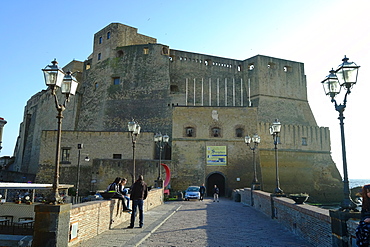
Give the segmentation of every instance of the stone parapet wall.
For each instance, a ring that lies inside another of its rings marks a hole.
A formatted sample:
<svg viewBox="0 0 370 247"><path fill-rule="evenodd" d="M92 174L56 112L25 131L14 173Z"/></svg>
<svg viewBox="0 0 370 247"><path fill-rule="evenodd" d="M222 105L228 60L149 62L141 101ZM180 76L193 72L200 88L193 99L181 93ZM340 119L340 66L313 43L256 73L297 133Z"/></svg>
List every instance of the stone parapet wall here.
<svg viewBox="0 0 370 247"><path fill-rule="evenodd" d="M314 246L319 247L327 247L332 246L332 240L331 221L328 210L306 204L296 204L293 200L286 197L271 197L268 192L254 190L252 195L250 187L234 191L235 194L240 194L240 199L242 203L249 205L268 216L272 217L282 224L295 234L305 239Z"/></svg>
<svg viewBox="0 0 370 247"><path fill-rule="evenodd" d="M117 199L112 199L110 200L103 200L93 201L85 203L73 205L70 214L70 229L77 226L78 232L77 237L73 239L70 239L68 246L78 246L81 241L85 241L102 233L122 223L130 220L131 214L122 211L122 203ZM154 189L149 191L148 198L144 202L144 211L148 211L157 206L163 204L163 189Z"/></svg>

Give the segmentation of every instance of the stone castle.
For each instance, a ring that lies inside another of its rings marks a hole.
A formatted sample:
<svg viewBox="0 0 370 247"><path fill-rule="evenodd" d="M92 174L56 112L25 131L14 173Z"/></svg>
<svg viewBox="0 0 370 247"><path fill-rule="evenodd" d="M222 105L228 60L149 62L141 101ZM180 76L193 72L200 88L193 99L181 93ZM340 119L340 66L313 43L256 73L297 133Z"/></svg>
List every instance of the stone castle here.
<svg viewBox="0 0 370 247"><path fill-rule="evenodd" d="M342 187L341 177L331 157L330 150L330 134L328 128L318 127L307 100L306 80L303 63L259 55L243 60L231 59L171 49L168 45L159 44L156 39L138 33L136 28L117 23L111 23L94 35L93 52L85 62L72 61L62 69L72 71L79 83L78 92L71 99L64 111L61 158L61 183L76 184L77 164L81 165L81 191L103 189L118 175L131 178L132 172L132 146L127 124L133 117L143 128L136 144L136 170L143 175L150 186L157 176L159 152L153 140L153 135L158 132L170 135L170 144L164 148L162 159L171 169L171 188L175 191L185 190L187 186L205 184L209 193L214 184L219 185L222 195L230 195L233 189L251 186L254 174L252 152L244 142L244 136L256 134L261 135L261 143L256 151L257 176L263 190L272 192L275 187L275 168L274 143L269 131L270 124L277 118L282 124L279 147L279 164L280 184L285 193L309 192L311 200L322 201L341 201ZM56 111L50 91L44 90L35 95L27 102L16 148L13 170L25 173L35 174L37 182L51 182L54 168L56 135ZM219 163L209 161L208 149L220 149L225 159ZM83 154L89 155L90 162L79 161L77 146L80 142L84 144Z"/></svg>

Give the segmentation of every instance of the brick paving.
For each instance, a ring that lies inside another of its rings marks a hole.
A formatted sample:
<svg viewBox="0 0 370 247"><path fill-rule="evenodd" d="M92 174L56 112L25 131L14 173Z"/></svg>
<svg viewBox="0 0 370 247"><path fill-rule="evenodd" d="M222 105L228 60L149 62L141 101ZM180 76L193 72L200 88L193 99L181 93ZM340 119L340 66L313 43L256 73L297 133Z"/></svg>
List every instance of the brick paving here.
<svg viewBox="0 0 370 247"><path fill-rule="evenodd" d="M225 198L221 198L220 202L214 202L210 199L206 199L202 202L198 201L178 201L168 202L151 210L146 212L144 218L144 228L127 229L128 222L121 224L121 225L79 245L83 247L88 246L115 247L122 246L128 247L133 246L149 247L166 246L176 247L189 246L196 247L201 246L254 247L287 247L296 246L305 247L312 246L299 237L295 235L277 222L248 206Z"/></svg>

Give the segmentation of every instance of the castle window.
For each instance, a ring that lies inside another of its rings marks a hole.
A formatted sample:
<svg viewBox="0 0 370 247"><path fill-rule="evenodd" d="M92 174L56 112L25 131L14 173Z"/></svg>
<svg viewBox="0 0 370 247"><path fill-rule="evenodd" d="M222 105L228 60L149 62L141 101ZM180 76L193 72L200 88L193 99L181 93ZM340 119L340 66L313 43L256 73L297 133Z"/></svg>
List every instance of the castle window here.
<svg viewBox="0 0 370 247"><path fill-rule="evenodd" d="M102 44L102 37L99 37L99 44Z"/></svg>
<svg viewBox="0 0 370 247"><path fill-rule="evenodd" d="M98 60L101 60L101 53L99 53L98 56Z"/></svg>
<svg viewBox="0 0 370 247"><path fill-rule="evenodd" d="M89 63L87 63L85 69L88 70L91 68L91 64Z"/></svg>
<svg viewBox="0 0 370 247"><path fill-rule="evenodd" d="M148 47L144 47L143 52L144 55L148 55L149 53L149 48Z"/></svg>
<svg viewBox="0 0 370 247"><path fill-rule="evenodd" d="M71 163L70 160L70 152L71 148L69 147L65 148L62 148L61 153L62 153L61 158L61 163L65 164L69 164Z"/></svg>
<svg viewBox="0 0 370 247"><path fill-rule="evenodd" d="M252 71L253 69L254 71L254 64L252 63L248 65L248 70Z"/></svg>
<svg viewBox="0 0 370 247"><path fill-rule="evenodd" d="M284 72L292 72L292 67L288 66L284 66L283 69Z"/></svg>
<svg viewBox="0 0 370 247"><path fill-rule="evenodd" d="M110 39L111 35L111 33L109 31L107 34L107 39Z"/></svg>
<svg viewBox="0 0 370 247"><path fill-rule="evenodd" d="M269 62L267 66L268 68L269 69L275 69L276 67L276 65L274 63L270 62L270 64Z"/></svg>
<svg viewBox="0 0 370 247"><path fill-rule="evenodd" d="M113 154L113 159L122 159L122 154Z"/></svg>
<svg viewBox="0 0 370 247"><path fill-rule="evenodd" d="M303 146L307 146L307 138L306 137L302 137L302 144Z"/></svg>
<svg viewBox="0 0 370 247"><path fill-rule="evenodd" d="M244 131L243 128L237 128L235 131L236 138L237 137L243 137L244 136L244 132L243 134Z"/></svg>
<svg viewBox="0 0 370 247"><path fill-rule="evenodd" d="M238 65L237 70L239 73L242 69L242 66L240 65Z"/></svg>
<svg viewBox="0 0 370 247"><path fill-rule="evenodd" d="M185 130L185 137L195 137L195 128L191 127L186 127Z"/></svg>
<svg viewBox="0 0 370 247"><path fill-rule="evenodd" d="M170 56L169 59L170 62L173 62L173 57Z"/></svg>
<svg viewBox="0 0 370 247"><path fill-rule="evenodd" d="M119 57L123 57L123 53L124 54L122 50L121 50L117 51L117 52L116 56Z"/></svg>
<svg viewBox="0 0 370 247"><path fill-rule="evenodd" d="M99 84L97 83L95 83L95 90L98 89Z"/></svg>
<svg viewBox="0 0 370 247"><path fill-rule="evenodd" d="M170 85L170 89L171 93L174 93L179 92L179 89L177 85Z"/></svg>
<svg viewBox="0 0 370 247"><path fill-rule="evenodd" d="M167 55L168 57L169 53L169 49L166 47L162 47L162 55Z"/></svg>
<svg viewBox="0 0 370 247"><path fill-rule="evenodd" d="M221 137L221 129L217 127L215 127L211 129L211 136L216 137Z"/></svg>
<svg viewBox="0 0 370 247"><path fill-rule="evenodd" d="M120 83L120 77L117 77L113 78L113 85L119 85Z"/></svg>

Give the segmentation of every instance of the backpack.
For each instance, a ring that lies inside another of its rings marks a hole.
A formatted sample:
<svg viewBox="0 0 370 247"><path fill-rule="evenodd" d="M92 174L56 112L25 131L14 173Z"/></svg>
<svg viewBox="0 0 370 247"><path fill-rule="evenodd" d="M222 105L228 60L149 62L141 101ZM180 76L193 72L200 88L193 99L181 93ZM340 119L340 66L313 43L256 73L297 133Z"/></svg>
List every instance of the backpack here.
<svg viewBox="0 0 370 247"><path fill-rule="evenodd" d="M111 183L107 188L107 192L116 192L117 191L116 186L116 184L115 183Z"/></svg>

